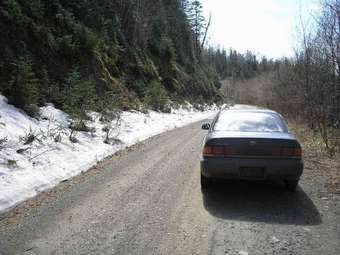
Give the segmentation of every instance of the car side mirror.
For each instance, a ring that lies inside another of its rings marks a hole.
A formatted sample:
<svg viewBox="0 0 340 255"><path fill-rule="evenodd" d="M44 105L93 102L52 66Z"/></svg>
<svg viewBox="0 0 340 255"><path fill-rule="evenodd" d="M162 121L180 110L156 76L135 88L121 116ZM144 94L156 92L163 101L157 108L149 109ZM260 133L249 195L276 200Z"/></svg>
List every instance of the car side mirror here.
<svg viewBox="0 0 340 255"><path fill-rule="evenodd" d="M209 130L211 126L210 123L204 123L201 128L204 130Z"/></svg>

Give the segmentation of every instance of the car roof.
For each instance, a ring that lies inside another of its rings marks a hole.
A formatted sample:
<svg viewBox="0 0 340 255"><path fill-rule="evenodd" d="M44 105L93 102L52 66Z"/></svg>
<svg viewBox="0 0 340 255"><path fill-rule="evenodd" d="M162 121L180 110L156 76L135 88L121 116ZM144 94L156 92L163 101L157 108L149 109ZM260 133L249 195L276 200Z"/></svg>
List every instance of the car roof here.
<svg viewBox="0 0 340 255"><path fill-rule="evenodd" d="M239 114L246 113L244 114L251 113L259 113L266 114L274 116L280 120L280 125L286 133L287 131L288 133L288 127L287 127L285 119L283 118L281 114L273 110L262 108L250 107L246 107L248 108L227 108L221 109L217 115L216 116L212 124L212 126L215 126L216 122L220 119L222 113L223 116L225 113L227 117L228 115L226 114L230 113L241 113Z"/></svg>
<svg viewBox="0 0 340 255"><path fill-rule="evenodd" d="M253 113L251 112L258 113L267 113L281 115L277 112L269 109L261 108L234 108L236 109L230 108L224 108L226 109L223 109L219 112L242 112Z"/></svg>

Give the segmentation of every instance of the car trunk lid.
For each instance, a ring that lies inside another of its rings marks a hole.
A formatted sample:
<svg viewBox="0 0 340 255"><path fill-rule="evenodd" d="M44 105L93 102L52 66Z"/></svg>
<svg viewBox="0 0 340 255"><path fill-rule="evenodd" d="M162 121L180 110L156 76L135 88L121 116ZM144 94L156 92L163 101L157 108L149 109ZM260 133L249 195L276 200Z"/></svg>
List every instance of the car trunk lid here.
<svg viewBox="0 0 340 255"><path fill-rule="evenodd" d="M293 135L288 133L273 132L273 133L265 132L261 133L245 132L214 132L207 136L205 147L206 156L212 155L211 156L236 157L287 157L301 157L301 149L300 145Z"/></svg>

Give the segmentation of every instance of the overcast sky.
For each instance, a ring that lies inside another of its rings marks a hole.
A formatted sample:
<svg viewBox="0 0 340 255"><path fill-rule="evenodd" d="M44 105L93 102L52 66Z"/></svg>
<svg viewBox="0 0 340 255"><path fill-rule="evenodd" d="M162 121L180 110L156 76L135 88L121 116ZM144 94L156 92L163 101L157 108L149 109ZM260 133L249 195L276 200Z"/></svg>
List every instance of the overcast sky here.
<svg viewBox="0 0 340 255"><path fill-rule="evenodd" d="M202 0L206 17L211 11L212 17L212 22L209 35L209 44L216 46L231 47L241 52L248 50L272 58L278 58L284 56L292 56L293 52L293 48L296 44L296 27L299 22L299 16L300 2L304 19L308 20L311 13L316 13L318 0Z"/></svg>

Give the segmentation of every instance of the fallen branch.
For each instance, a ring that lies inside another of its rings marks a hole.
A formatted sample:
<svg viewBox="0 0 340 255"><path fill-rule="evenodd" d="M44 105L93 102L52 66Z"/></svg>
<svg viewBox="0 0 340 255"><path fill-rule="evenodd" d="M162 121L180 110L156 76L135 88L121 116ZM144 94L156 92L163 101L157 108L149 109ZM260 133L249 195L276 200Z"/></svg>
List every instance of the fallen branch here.
<svg viewBox="0 0 340 255"><path fill-rule="evenodd" d="M56 149L51 149L47 150L41 153L36 155L33 157L29 158L29 161L33 161L32 160L39 157L44 154L48 152L54 151Z"/></svg>

